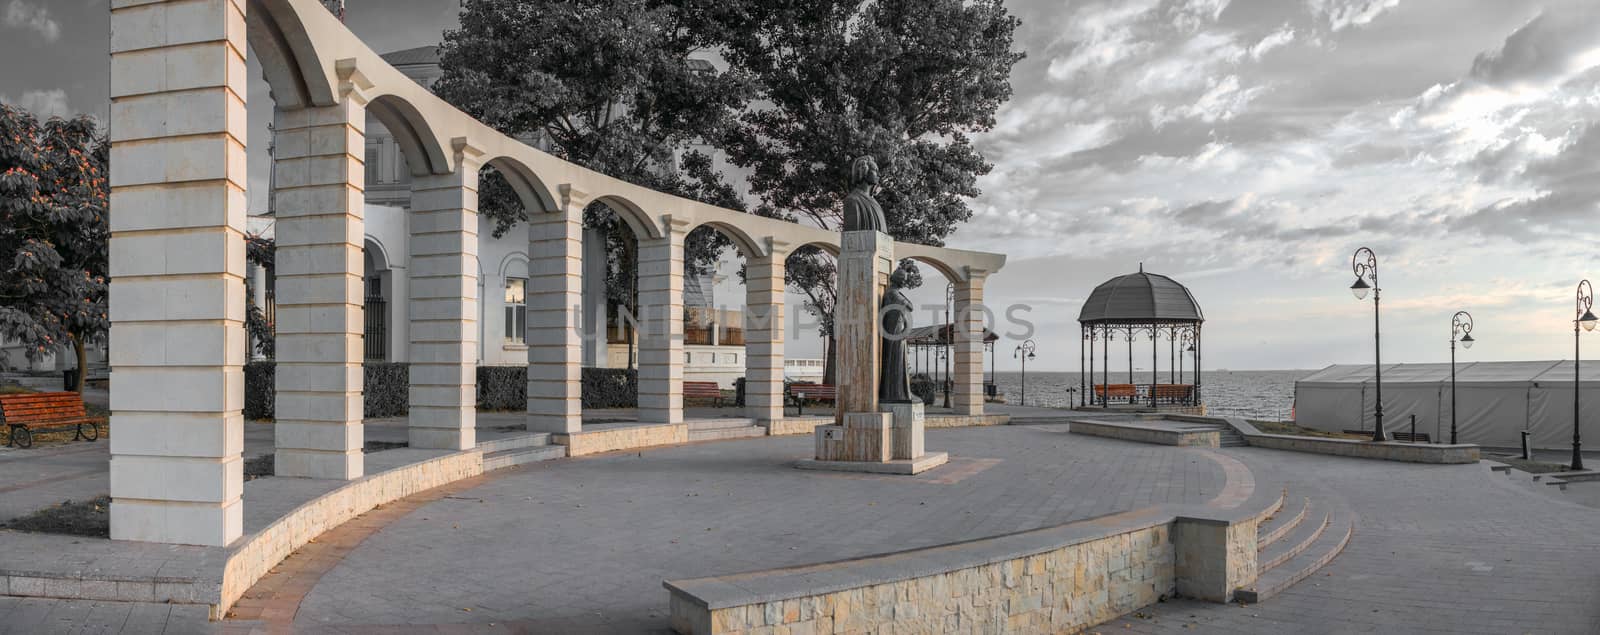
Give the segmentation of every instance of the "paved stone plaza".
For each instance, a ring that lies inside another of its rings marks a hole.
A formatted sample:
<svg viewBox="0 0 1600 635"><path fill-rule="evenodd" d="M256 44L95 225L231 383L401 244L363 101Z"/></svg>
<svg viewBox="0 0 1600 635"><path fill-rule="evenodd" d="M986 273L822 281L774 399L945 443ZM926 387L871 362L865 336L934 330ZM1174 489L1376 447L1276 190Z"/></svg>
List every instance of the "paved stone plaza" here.
<svg viewBox="0 0 1600 635"><path fill-rule="evenodd" d="M38 632L66 625L91 631L130 632L275 629L354 631L397 628L433 631L437 624L512 632L665 632L667 599L660 581L827 561L998 535L1162 503L1205 502L1241 490L1279 488L1340 498L1359 515L1356 535L1342 555L1313 577L1258 606L1169 601L1103 626L1102 632L1324 633L1375 632L1585 633L1600 630L1600 545L1592 538L1600 511L1570 501L1588 496L1491 473L1486 465L1430 466L1340 458L1248 448L1190 449L1069 435L1064 424L930 430L929 445L952 453L952 464L914 478L801 472L790 466L811 448L805 436L704 443L534 464L462 481L373 511L309 545L257 585L279 599L266 609L210 625L195 607L9 598L0 600L0 623L6 632Z"/></svg>

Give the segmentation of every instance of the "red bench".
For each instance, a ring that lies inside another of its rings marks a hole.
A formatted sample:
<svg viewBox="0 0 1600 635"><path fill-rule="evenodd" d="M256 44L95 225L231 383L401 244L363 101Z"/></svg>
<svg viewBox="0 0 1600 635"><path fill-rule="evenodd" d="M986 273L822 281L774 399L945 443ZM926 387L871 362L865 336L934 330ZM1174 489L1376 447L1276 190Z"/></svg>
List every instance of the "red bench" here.
<svg viewBox="0 0 1600 635"><path fill-rule="evenodd" d="M695 399L705 399L712 400L714 406L721 407L722 393L719 385L715 382L685 381L682 385L682 392L684 400Z"/></svg>
<svg viewBox="0 0 1600 635"><path fill-rule="evenodd" d="M837 401L837 386L825 384L795 383L788 386L788 393L789 399L797 407L797 415L803 415L803 403L808 400L816 402L824 401L833 402Z"/></svg>
<svg viewBox="0 0 1600 635"><path fill-rule="evenodd" d="M1113 399L1124 398L1131 399L1137 396L1137 387L1133 384L1104 384L1104 385L1094 385L1095 394L1102 399Z"/></svg>
<svg viewBox="0 0 1600 635"><path fill-rule="evenodd" d="M1159 384L1154 386L1154 397L1159 401L1175 402L1190 400L1194 386L1186 384Z"/></svg>
<svg viewBox="0 0 1600 635"><path fill-rule="evenodd" d="M74 440L83 439L94 441L99 437L98 425L105 418L88 416L80 394L73 392L54 392L0 396L0 421L10 430L7 446L14 445L27 449L33 445L33 430L75 426Z"/></svg>

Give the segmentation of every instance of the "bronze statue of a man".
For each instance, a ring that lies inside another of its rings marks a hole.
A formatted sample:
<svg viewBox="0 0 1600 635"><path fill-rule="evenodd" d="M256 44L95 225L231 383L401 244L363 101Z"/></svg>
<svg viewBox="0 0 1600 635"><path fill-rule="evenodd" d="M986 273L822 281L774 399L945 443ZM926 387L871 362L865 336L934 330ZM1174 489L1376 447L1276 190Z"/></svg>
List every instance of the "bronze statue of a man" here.
<svg viewBox="0 0 1600 635"><path fill-rule="evenodd" d="M887 223L881 207L873 196L875 189L879 182L878 169L874 159L869 155L863 155L851 161L850 178L851 189L845 198L843 207L844 225L843 231L873 230L888 233Z"/></svg>
<svg viewBox="0 0 1600 635"><path fill-rule="evenodd" d="M882 333L879 392L879 403L904 403L912 401L909 385L909 374L907 365L906 340L910 327L910 318L913 305L903 291L908 282L905 269L897 269L890 277L889 286L883 297L880 310Z"/></svg>

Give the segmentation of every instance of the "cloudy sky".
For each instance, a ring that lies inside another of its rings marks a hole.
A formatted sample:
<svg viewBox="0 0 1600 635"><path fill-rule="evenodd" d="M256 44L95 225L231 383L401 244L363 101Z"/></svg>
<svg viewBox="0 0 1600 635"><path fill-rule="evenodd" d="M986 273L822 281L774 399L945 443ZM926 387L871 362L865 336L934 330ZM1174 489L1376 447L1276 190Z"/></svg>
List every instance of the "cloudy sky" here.
<svg viewBox="0 0 1600 635"><path fill-rule="evenodd" d="M983 180L976 218L949 240L952 246L1007 252L1011 262L989 285L990 305L1030 304L1040 356L1035 369L1076 369L1079 352L1075 319L1082 299L1099 282L1140 265L1190 285L1207 312L1207 368L1312 368L1371 359L1371 305L1350 297L1350 254L1363 244L1378 251L1384 289L1385 361L1443 361L1448 355L1449 317L1458 309L1473 311L1479 343L1465 360L1570 358L1574 285L1600 271L1600 4L1590 0L1122 0L1112 1L1008 0L1023 23L1017 43L1028 55L1012 76L1017 95L1000 113L998 128L978 140L997 168ZM106 0L0 0L0 59L12 60L0 76L0 99L47 113L107 111ZM434 42L454 22L457 0L349 0L350 27L381 52ZM253 105L265 103L265 84L257 80L249 95ZM1016 344L1002 341L1001 358Z"/></svg>

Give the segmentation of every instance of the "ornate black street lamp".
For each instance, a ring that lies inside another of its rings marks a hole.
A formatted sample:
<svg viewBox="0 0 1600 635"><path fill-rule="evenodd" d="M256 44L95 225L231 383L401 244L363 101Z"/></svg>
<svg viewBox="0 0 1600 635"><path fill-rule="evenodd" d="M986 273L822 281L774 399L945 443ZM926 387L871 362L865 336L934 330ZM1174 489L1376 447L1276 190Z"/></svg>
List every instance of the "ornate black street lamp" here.
<svg viewBox="0 0 1600 635"><path fill-rule="evenodd" d="M1350 288L1356 299L1363 300L1371 290L1374 302L1374 348L1376 397L1375 418L1373 441L1378 442L1387 441L1383 426L1383 409L1381 387L1381 349L1379 313L1381 290L1378 286L1378 272L1377 261L1374 251L1362 246L1353 254L1352 267L1357 279ZM1365 262L1361 260L1365 253Z"/></svg>
<svg viewBox="0 0 1600 635"><path fill-rule="evenodd" d="M1470 349L1475 341L1470 334L1474 324L1471 315L1465 311L1458 311L1452 318L1451 357L1451 429L1450 444L1457 444L1457 422L1456 411L1457 407L1456 392L1456 363L1455 356L1456 342L1460 342L1463 348Z"/></svg>
<svg viewBox="0 0 1600 635"><path fill-rule="evenodd" d="M952 343L954 330L951 316L955 299L955 288L952 281L947 284L946 294L945 327L941 336L946 354L944 360L944 379L942 383L943 393L943 407L947 409L951 408L952 377L950 364L951 360L948 350Z"/></svg>
<svg viewBox="0 0 1600 635"><path fill-rule="evenodd" d="M1586 279L1579 283L1577 290L1574 330L1575 345L1574 370L1574 404L1573 443L1571 467L1573 471L1583 470L1581 453L1580 420L1580 375L1579 370L1581 365L1580 348L1580 336L1583 331L1592 331L1600 319L1592 313L1593 295L1592 284Z"/></svg>
<svg viewBox="0 0 1600 635"><path fill-rule="evenodd" d="M1017 346L1014 352L1014 359L1021 359L1021 405L1026 406L1026 364L1028 360L1035 358L1035 344L1033 340L1029 339L1024 341L1021 345Z"/></svg>

